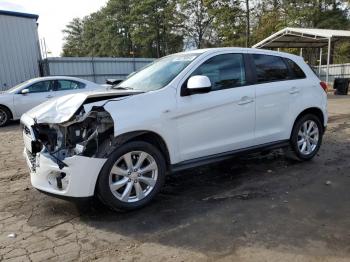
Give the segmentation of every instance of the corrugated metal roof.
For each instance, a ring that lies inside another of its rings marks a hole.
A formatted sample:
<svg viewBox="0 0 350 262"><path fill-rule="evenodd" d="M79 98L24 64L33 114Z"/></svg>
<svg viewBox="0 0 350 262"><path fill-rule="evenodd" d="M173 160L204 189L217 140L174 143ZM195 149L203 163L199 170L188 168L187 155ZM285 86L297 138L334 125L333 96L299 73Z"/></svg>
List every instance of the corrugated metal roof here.
<svg viewBox="0 0 350 262"><path fill-rule="evenodd" d="M312 35L319 36L328 38L331 37L350 37L350 31L344 30L323 29L308 28L296 28L288 27L284 29L279 32L284 31L297 32Z"/></svg>
<svg viewBox="0 0 350 262"><path fill-rule="evenodd" d="M19 17L29 18L37 20L39 17L39 15L27 13L17 12L4 10L0 10L0 15L14 16Z"/></svg>
<svg viewBox="0 0 350 262"><path fill-rule="evenodd" d="M337 40L343 38L350 38L350 31L344 30L321 29L311 28L299 28L287 27L277 32L261 41L253 46L255 48L263 48L261 47L269 48L273 47L275 48L282 47L280 48L287 47L305 48L310 47L322 47L328 45L328 39L331 38Z"/></svg>

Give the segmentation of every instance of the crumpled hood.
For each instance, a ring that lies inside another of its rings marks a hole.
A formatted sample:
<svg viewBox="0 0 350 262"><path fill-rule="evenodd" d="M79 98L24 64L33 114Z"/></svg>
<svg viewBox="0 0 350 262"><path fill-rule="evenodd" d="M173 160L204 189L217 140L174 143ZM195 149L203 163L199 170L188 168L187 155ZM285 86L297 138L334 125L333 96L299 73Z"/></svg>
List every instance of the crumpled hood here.
<svg viewBox="0 0 350 262"><path fill-rule="evenodd" d="M65 122L69 120L84 103L87 103L108 100L138 94L143 92L132 90L112 90L107 92L105 91L101 91L85 92L67 95L52 99L45 102L37 106L30 110L25 114L31 118L37 123L57 124Z"/></svg>

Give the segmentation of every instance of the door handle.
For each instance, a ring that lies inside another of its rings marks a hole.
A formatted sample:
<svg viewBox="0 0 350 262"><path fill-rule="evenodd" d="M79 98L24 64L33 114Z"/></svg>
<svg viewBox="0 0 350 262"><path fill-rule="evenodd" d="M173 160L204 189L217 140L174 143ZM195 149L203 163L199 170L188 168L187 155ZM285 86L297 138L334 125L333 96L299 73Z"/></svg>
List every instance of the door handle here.
<svg viewBox="0 0 350 262"><path fill-rule="evenodd" d="M52 98L54 96L50 95L47 95L46 98Z"/></svg>
<svg viewBox="0 0 350 262"><path fill-rule="evenodd" d="M242 97L238 103L238 105L243 105L254 102L254 99L250 97L246 96L245 96L243 97Z"/></svg>
<svg viewBox="0 0 350 262"><path fill-rule="evenodd" d="M289 92L290 94L294 94L299 93L299 89L295 87L292 87Z"/></svg>

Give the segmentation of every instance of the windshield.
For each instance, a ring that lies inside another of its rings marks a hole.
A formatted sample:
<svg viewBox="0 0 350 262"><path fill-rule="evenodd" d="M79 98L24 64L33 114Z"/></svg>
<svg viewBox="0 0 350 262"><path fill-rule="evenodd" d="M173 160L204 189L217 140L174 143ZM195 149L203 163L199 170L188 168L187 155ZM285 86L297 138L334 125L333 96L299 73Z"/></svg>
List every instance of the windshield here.
<svg viewBox="0 0 350 262"><path fill-rule="evenodd" d="M11 88L6 91L8 93L14 93L18 91L24 86L31 81L29 80L26 81L21 83Z"/></svg>
<svg viewBox="0 0 350 262"><path fill-rule="evenodd" d="M157 60L133 75L132 75L124 81L118 85L112 88L121 89L133 89L142 91L146 92L156 90L162 88L172 81L177 75L193 61L196 57L200 55L199 53L189 53L187 54L181 54L171 55Z"/></svg>

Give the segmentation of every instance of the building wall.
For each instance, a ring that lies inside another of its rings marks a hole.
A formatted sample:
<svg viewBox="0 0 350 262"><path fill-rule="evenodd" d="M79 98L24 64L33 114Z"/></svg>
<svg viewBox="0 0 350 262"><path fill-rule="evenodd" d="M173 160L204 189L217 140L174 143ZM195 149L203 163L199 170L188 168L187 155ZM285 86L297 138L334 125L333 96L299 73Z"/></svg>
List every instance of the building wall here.
<svg viewBox="0 0 350 262"><path fill-rule="evenodd" d="M19 17L0 14L0 90L6 90L17 84L29 79L39 76L39 67L40 53L36 19L31 18Z"/></svg>
<svg viewBox="0 0 350 262"><path fill-rule="evenodd" d="M125 79L127 75L142 68L153 61L155 59L143 58L103 58L81 57L57 57L55 58L46 58L43 62L44 75L59 76L72 76L81 78L98 83L102 84L106 82L106 79Z"/></svg>

